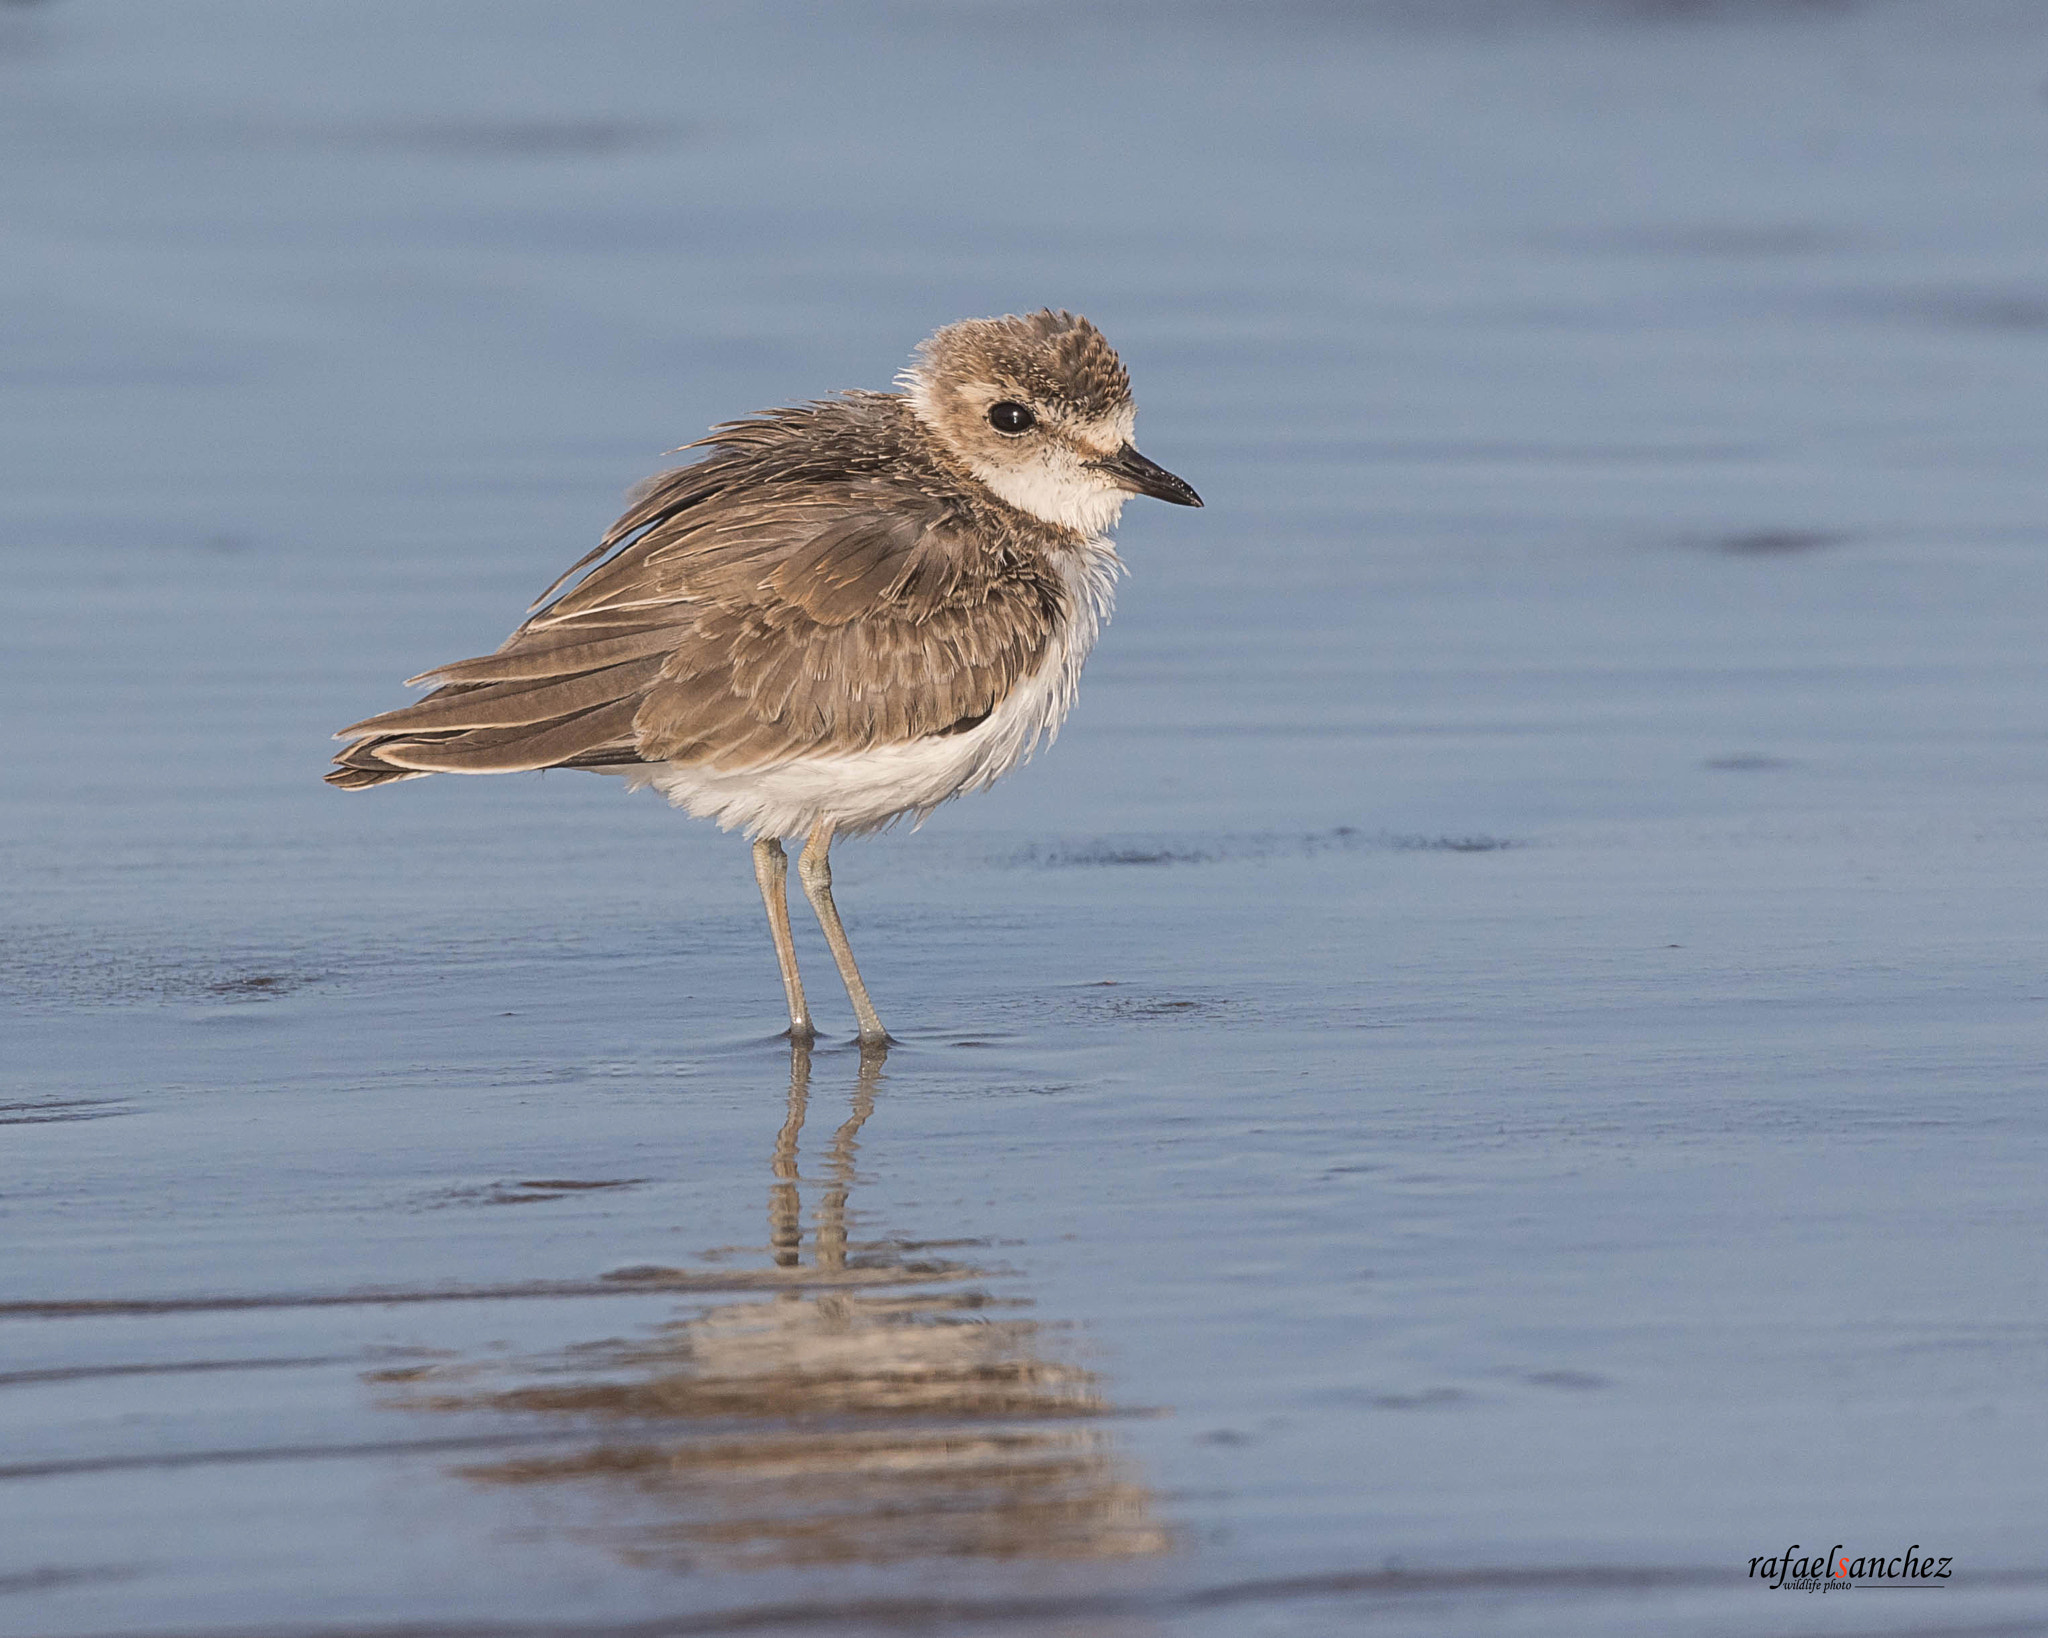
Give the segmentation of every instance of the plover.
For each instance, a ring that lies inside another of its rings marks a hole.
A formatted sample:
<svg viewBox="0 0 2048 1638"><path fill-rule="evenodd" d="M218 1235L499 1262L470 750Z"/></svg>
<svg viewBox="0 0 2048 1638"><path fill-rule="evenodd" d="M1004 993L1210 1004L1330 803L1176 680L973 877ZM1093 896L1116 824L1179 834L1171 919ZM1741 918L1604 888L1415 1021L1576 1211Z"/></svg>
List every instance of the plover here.
<svg viewBox="0 0 2048 1638"><path fill-rule="evenodd" d="M831 892L830 846L989 785L1057 731L1110 606L1121 563L1107 535L1132 493L1200 507L1194 489L1135 450L1129 377L1103 335L1083 317L1049 311L951 324L922 343L894 393L856 391L723 424L694 446L711 454L648 480L597 547L552 584L495 654L439 666L410 681L440 685L418 702L350 725L327 782L351 790L429 775L576 768L620 776L749 839L784 986L793 1041L815 1038L790 931L783 838L805 837L797 869L854 1007L863 1044L888 1040L864 986Z"/></svg>

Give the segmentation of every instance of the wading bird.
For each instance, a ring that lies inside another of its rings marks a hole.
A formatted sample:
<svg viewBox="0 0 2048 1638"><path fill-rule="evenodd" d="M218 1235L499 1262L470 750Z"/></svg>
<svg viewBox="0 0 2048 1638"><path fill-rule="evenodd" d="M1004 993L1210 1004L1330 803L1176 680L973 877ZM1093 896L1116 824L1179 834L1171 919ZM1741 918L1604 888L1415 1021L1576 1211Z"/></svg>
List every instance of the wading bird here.
<svg viewBox="0 0 2048 1638"><path fill-rule="evenodd" d="M1194 489L1135 450L1129 377L1099 330L1077 315L1046 311L953 324L924 341L894 393L854 392L725 424L699 443L707 457L650 479L597 547L553 584L495 654L440 666L411 681L439 685L415 704L352 724L327 781L349 791L426 775L576 768L614 775L750 838L796 1041L814 1038L790 929L783 838L805 837L797 870L847 989L864 1044L888 1040L860 976L831 892L829 847L837 835L868 833L995 781L1060 726L1110 604L1121 565L1107 534L1132 493L1200 507Z"/></svg>

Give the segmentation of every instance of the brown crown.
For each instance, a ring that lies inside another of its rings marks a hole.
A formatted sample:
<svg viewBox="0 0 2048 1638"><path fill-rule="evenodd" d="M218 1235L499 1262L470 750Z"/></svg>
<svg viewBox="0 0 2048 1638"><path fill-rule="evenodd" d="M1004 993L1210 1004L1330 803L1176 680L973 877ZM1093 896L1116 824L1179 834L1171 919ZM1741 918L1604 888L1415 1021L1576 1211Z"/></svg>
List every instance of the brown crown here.
<svg viewBox="0 0 2048 1638"><path fill-rule="evenodd" d="M1087 319L1067 312L1045 309L1034 314L962 321L939 330L917 349L927 378L989 381L1036 400L1064 402L1090 420L1121 409L1132 401L1128 375L1109 343Z"/></svg>

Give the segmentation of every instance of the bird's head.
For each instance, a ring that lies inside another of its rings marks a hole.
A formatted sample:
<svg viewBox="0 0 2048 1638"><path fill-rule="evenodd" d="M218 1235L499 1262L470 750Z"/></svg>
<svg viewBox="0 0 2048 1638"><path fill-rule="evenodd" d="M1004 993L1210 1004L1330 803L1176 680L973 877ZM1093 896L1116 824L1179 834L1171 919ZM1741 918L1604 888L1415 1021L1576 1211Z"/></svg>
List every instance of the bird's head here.
<svg viewBox="0 0 2048 1638"><path fill-rule="evenodd" d="M1111 527L1133 492L1196 508L1203 504L1192 487L1138 453L1131 443L1135 412L1126 371L1101 333L1083 317L1048 310L1029 315L964 321L941 329L919 347L917 357L900 379L914 413L948 451L1000 499L1042 520L1094 536Z"/></svg>

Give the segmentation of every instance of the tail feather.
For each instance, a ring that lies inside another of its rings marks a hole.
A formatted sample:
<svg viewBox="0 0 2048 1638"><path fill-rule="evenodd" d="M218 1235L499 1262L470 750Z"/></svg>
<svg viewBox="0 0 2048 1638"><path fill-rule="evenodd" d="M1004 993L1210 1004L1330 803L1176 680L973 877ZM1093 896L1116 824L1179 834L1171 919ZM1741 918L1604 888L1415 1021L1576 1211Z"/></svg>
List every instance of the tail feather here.
<svg viewBox="0 0 2048 1638"><path fill-rule="evenodd" d="M409 774L440 772L473 774L524 771L567 765L587 759L597 764L633 759L631 733L638 698L608 702L567 715L533 723L466 730L380 736L357 742L336 758L344 770L376 774L376 782ZM345 783L331 774L330 781Z"/></svg>
<svg viewBox="0 0 2048 1638"><path fill-rule="evenodd" d="M483 683L470 682L443 689L414 704L370 717L341 730L336 737L349 739L404 733L530 728L582 714L609 704L637 703L646 688L659 678L664 657L656 654L570 675Z"/></svg>
<svg viewBox="0 0 2048 1638"><path fill-rule="evenodd" d="M324 776L324 781L342 790L360 790L383 784L427 776L423 771L384 767L369 767L346 765L336 767Z"/></svg>

